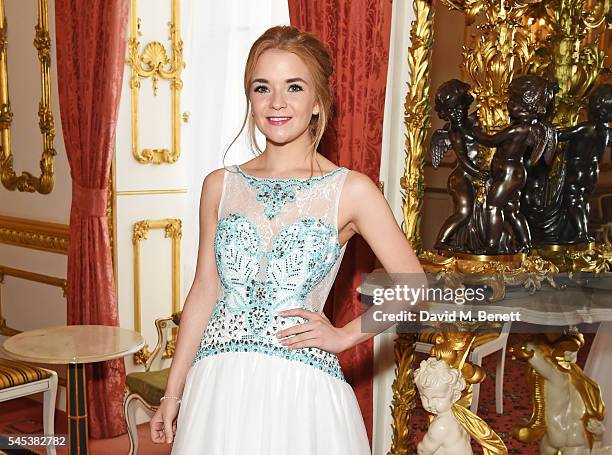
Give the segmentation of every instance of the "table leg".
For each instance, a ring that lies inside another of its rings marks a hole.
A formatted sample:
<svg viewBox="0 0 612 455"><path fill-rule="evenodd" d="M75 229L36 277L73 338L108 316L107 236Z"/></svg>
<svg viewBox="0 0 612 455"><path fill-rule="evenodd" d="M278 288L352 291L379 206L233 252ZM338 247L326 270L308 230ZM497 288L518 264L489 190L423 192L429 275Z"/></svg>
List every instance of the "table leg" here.
<svg viewBox="0 0 612 455"><path fill-rule="evenodd" d="M68 431L70 443L69 455L84 455L89 454L88 441L88 426L86 385L85 368L84 364L68 364L67 387Z"/></svg>

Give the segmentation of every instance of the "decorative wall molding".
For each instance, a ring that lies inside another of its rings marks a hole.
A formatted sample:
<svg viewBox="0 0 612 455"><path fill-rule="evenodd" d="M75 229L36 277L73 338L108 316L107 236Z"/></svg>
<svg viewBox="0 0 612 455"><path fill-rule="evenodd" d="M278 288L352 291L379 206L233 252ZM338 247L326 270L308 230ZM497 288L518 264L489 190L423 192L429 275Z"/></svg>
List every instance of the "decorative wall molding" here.
<svg viewBox="0 0 612 455"><path fill-rule="evenodd" d="M69 237L69 226L65 225L35 220L4 216L0 216L0 243L49 252L61 254L67 254Z"/></svg>
<svg viewBox="0 0 612 455"><path fill-rule="evenodd" d="M67 280L51 276L14 268L4 266L0 266L0 285L4 283L4 277L9 276L59 287L62 289L64 298L67 294ZM12 336L21 332L21 331L8 326L6 320L2 315L1 294L0 292L0 335L7 336Z"/></svg>
<svg viewBox="0 0 612 455"><path fill-rule="evenodd" d="M11 145L11 127L13 116L10 105L8 78L7 51L8 42L7 23L4 0L0 0L0 65L0 142L1 146L0 159L0 179L5 188L11 191L49 193L53 190L55 180L54 173L54 157L56 153L53 144L55 133L54 121L51 104L51 84L50 79L51 57L51 42L48 23L48 0L38 0L38 17L35 29L34 47L36 48L40 64L41 92L38 114L38 124L43 140L43 150L40 162L40 176L36 177L29 172L23 171L19 177L13 167L13 151Z"/></svg>
<svg viewBox="0 0 612 455"><path fill-rule="evenodd" d="M133 245L134 267L134 330L141 333L141 297L140 293L141 281L140 258L140 243L148 237L148 234L151 229L164 229L166 238L172 238L172 313L179 311L180 303L180 244L182 236L182 223L180 219L164 219L160 220L142 220L134 223L132 239ZM136 364L143 364L147 361L151 354L147 344L143 348L133 356ZM173 331L172 337L165 349L163 357L172 357L176 340L176 331Z"/></svg>
<svg viewBox="0 0 612 455"><path fill-rule="evenodd" d="M183 42L180 35L180 0L171 0L171 20L169 24L169 39L171 43L171 57L168 57L168 52L163 44L157 41L153 41L146 44L141 53L139 37L141 21L137 14L137 0L131 0L130 27L130 35L128 41L128 58L127 62L131 70L130 82L131 96L132 136L132 149L134 158L141 164L152 164L173 163L177 161L180 155L180 120L187 121L188 116L180 113L180 96L183 84L181 77L182 70L185 66L183 58ZM139 105L140 79L152 78L154 96L157 95L159 78L170 81L172 100L172 149L140 149L139 140Z"/></svg>

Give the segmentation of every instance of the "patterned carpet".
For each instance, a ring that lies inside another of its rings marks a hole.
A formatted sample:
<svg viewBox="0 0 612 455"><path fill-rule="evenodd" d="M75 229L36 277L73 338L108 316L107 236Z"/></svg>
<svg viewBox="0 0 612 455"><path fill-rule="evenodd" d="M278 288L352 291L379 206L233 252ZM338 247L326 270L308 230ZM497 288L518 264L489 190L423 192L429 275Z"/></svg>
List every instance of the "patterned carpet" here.
<svg viewBox="0 0 612 455"><path fill-rule="evenodd" d="M528 421L532 411L530 398L524 378L525 364L512 360L507 352L506 359L504 385L504 414L500 416L495 412L495 368L499 353L494 353L484 359L483 366L487 374L487 378L481 386L479 404L479 416L485 420L502 439L508 448L509 454L534 455L539 455L538 444L525 445L512 438L512 429L522 421ZM416 441L420 441L427 430L427 414L423 409L419 400L417 407L411 416L413 433ZM577 364L583 368L593 339L594 334L585 333L585 345L579 353ZM524 334L510 334L508 342L508 347L520 342L528 337ZM418 353L416 359L416 368L427 355ZM474 445L474 454L483 453L479 446Z"/></svg>

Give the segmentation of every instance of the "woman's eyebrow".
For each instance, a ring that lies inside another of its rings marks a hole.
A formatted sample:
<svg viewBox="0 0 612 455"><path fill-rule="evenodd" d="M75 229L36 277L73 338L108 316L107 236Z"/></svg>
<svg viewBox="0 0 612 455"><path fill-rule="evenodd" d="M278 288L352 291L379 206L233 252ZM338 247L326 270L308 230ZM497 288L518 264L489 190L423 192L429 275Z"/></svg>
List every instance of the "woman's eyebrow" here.
<svg viewBox="0 0 612 455"><path fill-rule="evenodd" d="M295 78L287 79L286 82L287 83L301 82L308 85L308 83L303 79L299 77L297 77Z"/></svg>
<svg viewBox="0 0 612 455"><path fill-rule="evenodd" d="M301 82L307 85L309 84L303 79L299 77L294 77L296 78L291 78L286 80L285 82L288 83ZM251 83L251 84L258 83L267 84L270 82L266 79L260 78L256 79L254 79Z"/></svg>

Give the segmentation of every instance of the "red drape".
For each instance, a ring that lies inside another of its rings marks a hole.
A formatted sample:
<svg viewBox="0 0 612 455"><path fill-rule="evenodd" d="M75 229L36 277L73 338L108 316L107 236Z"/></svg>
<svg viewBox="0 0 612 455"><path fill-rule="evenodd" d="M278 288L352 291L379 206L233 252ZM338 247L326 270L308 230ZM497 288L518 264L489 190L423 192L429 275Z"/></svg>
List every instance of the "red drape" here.
<svg viewBox="0 0 612 455"><path fill-rule="evenodd" d="M334 66L332 85L335 95L335 114L320 147L320 152L339 165L364 173L377 182L379 178L385 93L388 61L392 7L392 0L288 0L291 23L301 30L313 33L326 43L330 51ZM361 274L371 272L375 267L375 257L365 241L359 236L348 247L331 296L331 319L336 326L342 326L361 314L362 308L355 290L361 280ZM370 440L372 431L372 417L373 339L341 354L340 359L346 377L353 387L360 405Z"/></svg>
<svg viewBox="0 0 612 455"><path fill-rule="evenodd" d="M115 131L125 58L126 36L129 7L128 0L55 0L55 12L59 101L63 134L73 182L68 259L68 324L98 324L115 326L119 324L106 213L107 190L115 137ZM106 438L126 433L122 407L125 383L125 366L122 359L87 365L89 431L92 438Z"/></svg>

